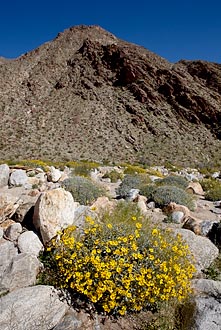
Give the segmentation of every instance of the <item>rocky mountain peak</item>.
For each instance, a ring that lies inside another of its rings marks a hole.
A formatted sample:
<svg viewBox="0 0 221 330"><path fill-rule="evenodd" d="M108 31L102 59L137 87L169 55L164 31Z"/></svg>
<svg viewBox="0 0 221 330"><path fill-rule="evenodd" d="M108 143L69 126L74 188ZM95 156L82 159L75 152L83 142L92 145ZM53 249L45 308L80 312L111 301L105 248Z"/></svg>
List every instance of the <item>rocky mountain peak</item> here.
<svg viewBox="0 0 221 330"><path fill-rule="evenodd" d="M98 26L84 26L70 27L51 41L13 61L0 62L0 109L2 116L0 127L0 156L4 158L20 157L25 158L93 159L99 161L107 160L112 161L173 162L186 163L212 162L214 157L221 161L220 149L221 89L221 65L202 61L183 61L173 64L144 48L121 40Z"/></svg>

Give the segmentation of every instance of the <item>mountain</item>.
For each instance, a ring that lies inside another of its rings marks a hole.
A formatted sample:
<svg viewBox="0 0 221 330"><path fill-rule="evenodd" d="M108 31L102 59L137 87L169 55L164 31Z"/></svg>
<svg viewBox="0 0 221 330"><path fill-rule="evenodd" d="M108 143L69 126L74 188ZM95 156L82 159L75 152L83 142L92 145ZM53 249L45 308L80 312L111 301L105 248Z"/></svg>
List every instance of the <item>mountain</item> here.
<svg viewBox="0 0 221 330"><path fill-rule="evenodd" d="M14 60L0 59L0 159L40 158L55 160L88 159L98 161L158 163L169 162L183 164L221 163L221 64L199 61L188 61L182 60L175 64L169 62L144 48L121 40L98 26L76 26L62 32L52 41L44 44L38 48Z"/></svg>

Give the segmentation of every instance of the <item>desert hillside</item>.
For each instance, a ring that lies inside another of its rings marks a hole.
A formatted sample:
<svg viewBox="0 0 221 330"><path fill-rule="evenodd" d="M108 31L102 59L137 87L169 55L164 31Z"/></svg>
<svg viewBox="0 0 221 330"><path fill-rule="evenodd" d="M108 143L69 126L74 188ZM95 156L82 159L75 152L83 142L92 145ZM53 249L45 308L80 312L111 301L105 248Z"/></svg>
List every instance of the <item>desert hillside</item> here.
<svg viewBox="0 0 221 330"><path fill-rule="evenodd" d="M169 162L188 165L221 163L220 141L221 135L221 65L202 61L180 61L174 64L169 62L144 48L121 40L98 26L77 26L69 29L60 34L52 41L14 60L0 59L0 158L7 159L41 158L55 160L88 159L102 162L107 160L112 162L129 161L151 164Z"/></svg>

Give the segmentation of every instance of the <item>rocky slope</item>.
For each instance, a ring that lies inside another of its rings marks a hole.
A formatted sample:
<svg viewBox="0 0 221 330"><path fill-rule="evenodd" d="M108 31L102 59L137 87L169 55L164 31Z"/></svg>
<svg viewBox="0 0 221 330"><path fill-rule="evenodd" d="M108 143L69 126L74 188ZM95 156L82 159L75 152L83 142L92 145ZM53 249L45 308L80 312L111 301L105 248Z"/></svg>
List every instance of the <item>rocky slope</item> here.
<svg viewBox="0 0 221 330"><path fill-rule="evenodd" d="M0 158L40 158L65 160L74 159L92 159L98 161L114 161L163 162L168 161L186 164L221 162L220 142L221 130L219 123L221 119L221 65L202 61L183 61L173 64L143 48L120 40L108 32L97 26L78 26L60 33L53 41L49 42L17 59L8 61L0 58Z"/></svg>

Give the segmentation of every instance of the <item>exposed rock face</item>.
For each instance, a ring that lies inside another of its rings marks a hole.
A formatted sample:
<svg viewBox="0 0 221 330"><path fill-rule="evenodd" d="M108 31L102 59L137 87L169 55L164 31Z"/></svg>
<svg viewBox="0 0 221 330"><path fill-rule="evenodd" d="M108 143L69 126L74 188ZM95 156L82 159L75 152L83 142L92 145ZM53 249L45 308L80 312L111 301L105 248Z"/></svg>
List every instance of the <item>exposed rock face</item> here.
<svg viewBox="0 0 221 330"><path fill-rule="evenodd" d="M23 186L28 182L28 178L26 172L23 170L19 169L12 172L12 173L9 180L10 185L15 186Z"/></svg>
<svg viewBox="0 0 221 330"><path fill-rule="evenodd" d="M54 288L50 286L40 286L22 288L12 292L7 295L0 298L1 311L0 316L0 329L8 330L12 329L21 330L45 330L52 329L60 320L64 315L67 310L67 305L59 300L58 294Z"/></svg>
<svg viewBox="0 0 221 330"><path fill-rule="evenodd" d="M74 212L78 205L78 203L75 203L71 194L63 189L59 188L53 190L47 191L41 194L35 206L34 213L33 221L36 229L40 231L42 238L45 243L55 236L58 230L60 230L74 223Z"/></svg>
<svg viewBox="0 0 221 330"><path fill-rule="evenodd" d="M190 163L209 161L214 152L220 160L221 132L220 126L221 112L221 65L202 61L183 61L173 64L143 48L123 41L97 26L79 26L62 32L53 40L13 61L3 61L0 65L0 107L2 116L0 126L0 157L13 158L15 154L25 158L77 159L81 158L86 159L123 161L127 160L157 162L168 160ZM13 118L16 112L16 120L11 121L7 118Z"/></svg>

